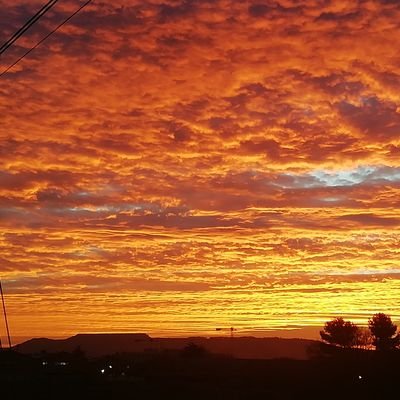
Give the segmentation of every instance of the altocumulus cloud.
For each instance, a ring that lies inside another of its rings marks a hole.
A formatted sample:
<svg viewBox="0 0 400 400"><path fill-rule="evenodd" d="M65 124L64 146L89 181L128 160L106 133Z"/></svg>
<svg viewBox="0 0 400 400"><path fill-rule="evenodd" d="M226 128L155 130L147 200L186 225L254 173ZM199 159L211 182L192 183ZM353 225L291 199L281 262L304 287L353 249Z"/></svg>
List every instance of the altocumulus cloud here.
<svg viewBox="0 0 400 400"><path fill-rule="evenodd" d="M108 3L93 2L54 36L2 78L0 142L0 242L2 277L9 283L11 312L15 333L51 334L110 328L184 333L210 329L210 316L220 316L222 323L256 329L303 325L295 313L301 306L308 324L319 324L326 316L339 312L362 319L366 304L382 306L396 318L400 282L396 271L400 177L399 106L400 68L398 62L400 5L394 1L323 2L318 0L247 1L119 0ZM61 3L1 60L5 67L77 7L76 1ZM5 16L0 25L1 37L9 37L43 2L18 0L0 3ZM151 318L155 314L165 315L165 320Z"/></svg>

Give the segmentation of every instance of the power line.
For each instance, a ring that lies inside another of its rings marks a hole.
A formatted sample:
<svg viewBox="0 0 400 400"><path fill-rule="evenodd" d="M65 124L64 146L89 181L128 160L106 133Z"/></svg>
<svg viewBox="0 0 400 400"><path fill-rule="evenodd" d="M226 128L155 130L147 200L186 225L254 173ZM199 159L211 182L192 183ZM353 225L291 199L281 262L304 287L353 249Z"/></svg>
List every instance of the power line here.
<svg viewBox="0 0 400 400"><path fill-rule="evenodd" d="M34 50L38 47L47 39L56 32L65 24L70 20L77 14L93 0L87 0L84 4L80 6L77 10L50 32L43 38L31 48L20 57L12 64L0 73L0 77L1 77L5 74L17 64Z"/></svg>
<svg viewBox="0 0 400 400"><path fill-rule="evenodd" d="M7 315L5 303L3 291L1 281L0 279L0 292L2 301L3 311L4 318L6 327L7 334L9 347L11 350L12 345L11 342L11 338L9 328Z"/></svg>
<svg viewBox="0 0 400 400"><path fill-rule="evenodd" d="M33 16L20 28L0 47L0 55L4 53L7 49L33 25L48 11L59 1L57 0L51 0L45 5Z"/></svg>

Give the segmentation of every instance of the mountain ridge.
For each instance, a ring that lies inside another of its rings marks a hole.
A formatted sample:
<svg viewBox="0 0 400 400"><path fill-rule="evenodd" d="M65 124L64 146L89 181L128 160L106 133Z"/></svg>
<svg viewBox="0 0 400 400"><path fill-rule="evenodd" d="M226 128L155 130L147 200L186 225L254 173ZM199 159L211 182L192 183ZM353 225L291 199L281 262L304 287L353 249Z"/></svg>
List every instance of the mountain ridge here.
<svg viewBox="0 0 400 400"><path fill-rule="evenodd" d="M142 353L147 352L178 351L182 350L188 345L192 343L202 347L210 353L230 356L245 359L263 359L286 358L303 360L309 358L309 349L319 343L315 340L272 337L258 338L249 336L243 337L197 337L175 338L153 338L143 333L104 333L102 334L78 334L65 339L34 338L14 346L15 350L24 354L37 354L44 351L48 353L67 352L72 352L79 348L89 357L99 357L116 353Z"/></svg>

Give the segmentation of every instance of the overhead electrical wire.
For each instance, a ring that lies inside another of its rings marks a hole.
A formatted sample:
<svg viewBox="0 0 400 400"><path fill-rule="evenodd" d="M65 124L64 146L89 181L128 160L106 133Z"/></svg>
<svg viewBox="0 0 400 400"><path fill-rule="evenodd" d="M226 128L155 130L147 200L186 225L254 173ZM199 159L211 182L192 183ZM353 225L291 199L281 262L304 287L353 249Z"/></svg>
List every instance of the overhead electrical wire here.
<svg viewBox="0 0 400 400"><path fill-rule="evenodd" d="M72 14L57 26L31 48L27 51L13 63L0 73L0 78L16 65L23 59L39 46L52 35L56 32L77 14L93 0L88 0L83 4Z"/></svg>
<svg viewBox="0 0 400 400"><path fill-rule="evenodd" d="M33 25L55 5L59 0L51 0L46 4L19 29L0 47L0 55L2 54L16 41Z"/></svg>
<svg viewBox="0 0 400 400"><path fill-rule="evenodd" d="M7 314L4 296L1 280L0 281L0 292L3 310L3 314L5 323L8 340L9 348L11 349L12 346L11 341L10 331L9 328Z"/></svg>

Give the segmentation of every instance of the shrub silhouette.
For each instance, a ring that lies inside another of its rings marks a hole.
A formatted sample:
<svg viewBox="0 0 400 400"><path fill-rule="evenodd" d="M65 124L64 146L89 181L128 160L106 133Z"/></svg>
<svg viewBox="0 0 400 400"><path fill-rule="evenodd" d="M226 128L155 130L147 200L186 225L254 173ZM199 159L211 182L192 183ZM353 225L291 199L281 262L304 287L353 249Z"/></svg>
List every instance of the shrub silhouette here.
<svg viewBox="0 0 400 400"><path fill-rule="evenodd" d="M355 345L357 342L359 332L359 328L353 323L349 321L345 321L342 317L337 317L330 321L326 322L324 328L320 333L322 340L332 345L339 346L345 348L349 348Z"/></svg>
<svg viewBox="0 0 400 400"><path fill-rule="evenodd" d="M397 331L397 326L394 324L389 316L383 313L378 313L373 315L371 319L367 322L373 338L373 344L376 348L376 350L383 351L391 350L395 348L399 345L400 341L400 337Z"/></svg>
<svg viewBox="0 0 400 400"><path fill-rule="evenodd" d="M194 343L190 343L184 347L182 351L182 355L184 358L193 359L204 358L207 354L207 352L205 348L201 346Z"/></svg>

